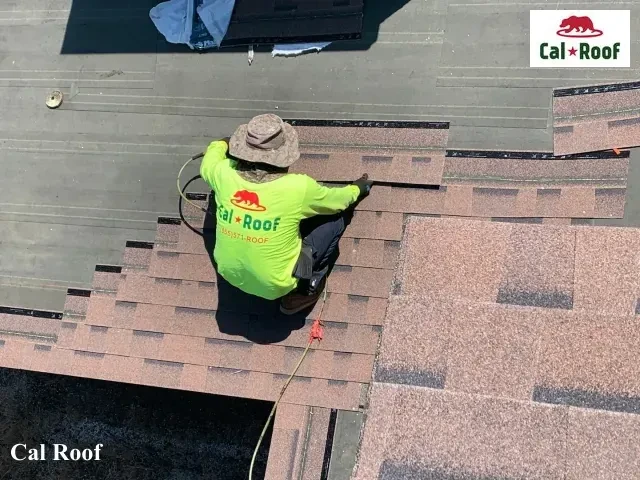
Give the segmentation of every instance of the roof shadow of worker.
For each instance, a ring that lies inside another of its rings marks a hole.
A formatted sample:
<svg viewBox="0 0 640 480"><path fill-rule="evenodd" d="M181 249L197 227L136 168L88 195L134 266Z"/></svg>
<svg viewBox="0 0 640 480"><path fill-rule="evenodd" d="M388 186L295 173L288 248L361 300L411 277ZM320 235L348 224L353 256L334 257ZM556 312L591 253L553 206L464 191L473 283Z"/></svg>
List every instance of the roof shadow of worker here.
<svg viewBox="0 0 640 480"><path fill-rule="evenodd" d="M269 301L243 292L226 281L217 273L217 267L213 255L216 238L216 207L214 195L210 195L209 203L207 209L211 214L205 216L203 227L203 241L209 257L216 271L216 279L218 298L218 306L215 316L220 332L227 335L240 336L259 344L267 344L280 342L288 338L293 332L311 324L313 320L310 315L314 309L315 304L297 314L291 315L285 315L280 312L280 300ZM346 226L352 221L355 206L353 206L343 213ZM339 256L339 247L329 261L329 276ZM334 216L328 217L327 221L332 220Z"/></svg>

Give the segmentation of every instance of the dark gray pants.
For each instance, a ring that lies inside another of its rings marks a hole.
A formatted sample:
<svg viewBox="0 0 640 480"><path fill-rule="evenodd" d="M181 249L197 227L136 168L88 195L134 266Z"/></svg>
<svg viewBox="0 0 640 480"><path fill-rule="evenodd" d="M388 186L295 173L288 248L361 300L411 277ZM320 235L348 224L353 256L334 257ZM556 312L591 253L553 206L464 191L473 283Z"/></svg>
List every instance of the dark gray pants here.
<svg viewBox="0 0 640 480"><path fill-rule="evenodd" d="M311 280L300 280L298 289L299 293L313 294L322 281L327 275L335 263L339 255L338 244L353 214L351 209L335 215L320 215L301 221L300 230L303 241L303 248L307 247L311 248L313 262Z"/></svg>

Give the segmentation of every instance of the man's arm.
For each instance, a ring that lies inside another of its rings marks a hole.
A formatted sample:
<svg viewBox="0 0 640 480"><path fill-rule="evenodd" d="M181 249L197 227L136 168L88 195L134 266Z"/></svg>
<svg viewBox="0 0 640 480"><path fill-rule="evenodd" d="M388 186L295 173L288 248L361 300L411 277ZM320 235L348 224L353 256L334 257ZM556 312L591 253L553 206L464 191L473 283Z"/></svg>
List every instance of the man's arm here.
<svg viewBox="0 0 640 480"><path fill-rule="evenodd" d="M305 176L307 184L305 196L302 207L302 214L305 218L317 215L325 215L334 214L343 211L355 202L360 197L360 188L354 184L339 188L329 188L321 185L311 178Z"/></svg>
<svg viewBox="0 0 640 480"><path fill-rule="evenodd" d="M209 186L213 188L213 176L216 165L226 158L226 154L228 150L228 143L224 140L219 140L210 143L202 160L200 170L200 174L202 178Z"/></svg>

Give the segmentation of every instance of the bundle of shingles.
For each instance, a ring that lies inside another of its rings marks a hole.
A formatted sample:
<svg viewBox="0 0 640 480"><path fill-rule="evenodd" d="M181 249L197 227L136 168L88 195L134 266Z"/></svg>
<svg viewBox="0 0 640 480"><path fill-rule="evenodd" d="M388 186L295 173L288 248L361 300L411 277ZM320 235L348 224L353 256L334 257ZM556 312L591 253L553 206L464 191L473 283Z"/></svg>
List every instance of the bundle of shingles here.
<svg viewBox="0 0 640 480"><path fill-rule="evenodd" d="M311 320L320 316L325 323L325 339L315 347L291 385L277 414L266 477L279 480L296 478L319 479L330 458L332 431L337 410L361 410L367 393L405 225L412 214L431 216L463 216L481 218L519 217L530 223L570 223L571 218L620 217L623 213L629 154L602 153L584 156L555 157L546 152L487 152L447 151L448 123L323 121L291 120L300 137L302 158L295 168L325 182L348 182L367 172L378 182L367 199L359 205L340 245L341 254L329 280L326 304L299 318L286 319L277 314L277 305L245 296L217 277L210 259L213 232L212 217L185 206L182 218L159 218L155 243L128 241L121 266L101 265L96 268L92 290L69 290L64 312L42 312L5 308L0 315L0 366L274 401L306 344ZM190 195L192 200L210 205L208 193ZM440 231L420 247L427 252L439 239ZM469 236L481 242L482 233L468 231ZM416 268L421 268L424 259L414 259Z"/></svg>

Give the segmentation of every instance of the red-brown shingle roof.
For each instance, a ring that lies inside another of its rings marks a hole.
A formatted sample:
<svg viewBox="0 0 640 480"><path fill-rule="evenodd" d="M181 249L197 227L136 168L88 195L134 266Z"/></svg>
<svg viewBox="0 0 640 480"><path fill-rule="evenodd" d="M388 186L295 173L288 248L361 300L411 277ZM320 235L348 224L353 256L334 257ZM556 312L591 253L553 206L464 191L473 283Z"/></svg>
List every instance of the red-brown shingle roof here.
<svg viewBox="0 0 640 480"><path fill-rule="evenodd" d="M554 152L559 155L640 146L640 82L624 83L573 88L554 89L553 100Z"/></svg>
<svg viewBox="0 0 640 480"><path fill-rule="evenodd" d="M394 290L387 313L369 403L355 479L384 478L565 478L570 479L635 478L640 464L636 453L640 448L640 373L635 360L640 354L640 337L637 331L637 300L640 293L640 276L638 272L640 230L608 227L550 226L451 219L411 218L407 223Z"/></svg>
<svg viewBox="0 0 640 480"><path fill-rule="evenodd" d="M549 302L564 309L589 304L588 291L565 254L578 249L575 230L544 226L542 232L510 223L439 221L437 228L425 236L409 214L432 216L508 217L541 223L567 223L568 217L622 216L629 155L613 156L608 153L572 158L537 152L446 152L447 124L294 121L302 142L303 158L296 168L327 181L350 181L367 171L380 183L359 206L340 244L341 255L329 279L326 303L317 305L305 318L284 319L274 303L244 295L216 276L209 255L211 237L203 212L184 203L183 219L159 218L155 243L128 241L121 266L97 266L92 291L69 290L64 313L5 311L0 322L0 364L9 367L275 401L307 342L311 320L320 317L324 320L324 341L315 344L286 394L277 415L267 477L277 479L300 473L303 478L317 478L325 450L330 409L358 410L363 405L385 317L389 294L394 292L376 380L431 391L429 402L458 401L481 412L484 404L475 405L478 395L497 395L524 401L530 395L553 404L573 382L558 382L554 368L532 370L539 362L535 355L546 334L540 312L530 319L511 317L514 304L546 306ZM522 411L545 433L557 418L552 407L525 404ZM401 428L411 421L411 407L390 408L385 414ZM519 403L488 402L487 423L500 418L502 405L517 412ZM389 475L417 467L390 456L382 466ZM531 453L534 467L546 451L534 435L521 440L521 448L542 448L541 453ZM190 194L192 200L204 207L210 202L207 194ZM427 306L415 302L414 295L429 297L435 293L437 299ZM606 307L613 312L625 309L630 297ZM521 420L512 413L512 423L497 433L519 428ZM477 464L493 464L491 446ZM366 431L362 459L371 458L368 440ZM372 398L390 386L375 385ZM550 359L562 356L548 344ZM499 307L475 304L479 302L504 302ZM402 251L400 245L407 221L409 226ZM463 439L477 434L472 424ZM394 282L394 270L400 258L402 265ZM448 308L461 313L452 321ZM502 458L507 472L514 463ZM433 458L454 460L437 452ZM427 322L424 317L425 308L432 309ZM381 412L371 409L372 422ZM584 262L585 275L594 275ZM611 395L617 384L601 394Z"/></svg>

